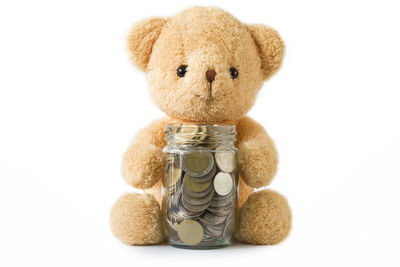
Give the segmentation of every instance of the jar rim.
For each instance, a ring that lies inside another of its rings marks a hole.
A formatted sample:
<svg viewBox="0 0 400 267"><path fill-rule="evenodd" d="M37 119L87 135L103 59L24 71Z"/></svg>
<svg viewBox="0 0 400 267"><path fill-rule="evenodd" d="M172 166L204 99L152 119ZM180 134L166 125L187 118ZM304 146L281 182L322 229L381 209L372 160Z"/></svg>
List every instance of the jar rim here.
<svg viewBox="0 0 400 267"><path fill-rule="evenodd" d="M192 123L181 123L177 124L167 124L165 129L166 141L173 141L178 139L183 141L184 140L190 142L194 141L195 143L202 142L219 142L224 141L226 142L235 141L236 131L235 125L231 124L212 124L198 123L200 124Z"/></svg>
<svg viewBox="0 0 400 267"><path fill-rule="evenodd" d="M215 129L228 130L230 130L235 131L236 129L235 125L232 124L218 123L209 124L205 123L177 123L175 124L167 124L166 127L166 131L169 130L174 130L181 127L191 127L195 126L200 127L204 126L205 127L215 127Z"/></svg>

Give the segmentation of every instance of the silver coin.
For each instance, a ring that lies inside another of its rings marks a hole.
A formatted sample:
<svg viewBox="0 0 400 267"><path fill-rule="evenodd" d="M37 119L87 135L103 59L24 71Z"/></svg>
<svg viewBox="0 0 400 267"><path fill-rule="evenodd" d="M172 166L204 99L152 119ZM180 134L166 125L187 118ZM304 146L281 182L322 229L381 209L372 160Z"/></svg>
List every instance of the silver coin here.
<svg viewBox="0 0 400 267"><path fill-rule="evenodd" d="M215 190L218 194L223 196L228 194L232 191L233 187L233 181L231 175L227 173L221 172L220 172L215 176L214 181L214 188Z"/></svg>
<svg viewBox="0 0 400 267"><path fill-rule="evenodd" d="M179 223L174 218L169 216L168 214L166 220L167 222L169 227L172 229L176 230Z"/></svg>
<svg viewBox="0 0 400 267"><path fill-rule="evenodd" d="M229 204L230 202L231 204L232 199L226 198L227 199L223 199L219 200L213 199L211 203L210 202L210 207L217 208L223 207Z"/></svg>
<svg viewBox="0 0 400 267"><path fill-rule="evenodd" d="M171 200L171 206L174 207L178 207L179 202L182 194L182 186L184 185L179 185L181 186L177 187L176 191L170 196Z"/></svg>
<svg viewBox="0 0 400 267"><path fill-rule="evenodd" d="M197 212L191 211L185 208L182 203L182 192L180 189L179 193L180 192L176 197L172 203L169 213L168 213L170 217L175 219L179 221L186 219L190 219L195 218L201 216L202 212Z"/></svg>
<svg viewBox="0 0 400 267"><path fill-rule="evenodd" d="M201 244L213 244L216 240L216 238L208 235L205 233L203 237L203 241L202 239Z"/></svg>
<svg viewBox="0 0 400 267"><path fill-rule="evenodd" d="M204 230L206 234L212 236L210 237L214 237L218 238L222 236L224 228L224 224L214 225L207 224L209 225L205 225Z"/></svg>
<svg viewBox="0 0 400 267"><path fill-rule="evenodd" d="M202 205L203 205L207 203L209 204L210 203L214 193L214 190L210 190L210 192L205 196L201 198L195 198L191 197L188 195L184 193L182 195L182 199L186 201L191 205L197 205L195 206ZM185 186L184 187L185 189Z"/></svg>
<svg viewBox="0 0 400 267"><path fill-rule="evenodd" d="M197 217L201 216L201 213L195 213L187 212L187 210L185 209L180 209L178 210L172 210L168 212L167 217L171 222L175 223L175 226L184 220L189 219L197 218Z"/></svg>
<svg viewBox="0 0 400 267"><path fill-rule="evenodd" d="M236 159L235 158L235 153L229 151L226 151L222 152L218 152L214 154L216 163L221 170L222 171L228 173L232 172L235 168Z"/></svg>
<svg viewBox="0 0 400 267"><path fill-rule="evenodd" d="M225 226L223 232L223 237L227 237L231 235L234 231L235 224L234 219L233 212L227 216L225 223Z"/></svg>
<svg viewBox="0 0 400 267"><path fill-rule="evenodd" d="M223 207L230 203L233 199L233 194L231 193L225 196L220 196L217 194L214 195L212 200L210 204L211 207Z"/></svg>
<svg viewBox="0 0 400 267"><path fill-rule="evenodd" d="M226 216L231 212L232 212L233 207L231 202L229 204L223 207L213 207L209 206L207 209L207 211L208 211L219 216Z"/></svg>
<svg viewBox="0 0 400 267"><path fill-rule="evenodd" d="M201 217L200 219L203 223L207 225L209 224L213 225L217 225L222 223L226 221L227 216L219 216L217 215L206 211Z"/></svg>
<svg viewBox="0 0 400 267"><path fill-rule="evenodd" d="M171 214L176 221L180 221L189 219L193 219L198 217L201 216L202 213L195 213L187 211L185 208L183 210L182 208L177 211Z"/></svg>
<svg viewBox="0 0 400 267"><path fill-rule="evenodd" d="M200 205L194 205L190 203L184 198L182 198L182 203L184 207L188 210L192 212L203 212L208 207L210 202L211 202L211 197L209 201L204 204Z"/></svg>

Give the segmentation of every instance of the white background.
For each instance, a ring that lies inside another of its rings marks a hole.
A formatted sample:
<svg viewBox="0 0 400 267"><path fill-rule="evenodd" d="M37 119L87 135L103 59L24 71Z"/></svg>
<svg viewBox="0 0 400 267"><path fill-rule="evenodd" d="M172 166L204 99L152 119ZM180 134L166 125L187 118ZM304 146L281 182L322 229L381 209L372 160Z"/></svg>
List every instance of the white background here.
<svg viewBox="0 0 400 267"><path fill-rule="evenodd" d="M151 1L0 1L0 266L142 266L146 265L201 266L212 264L219 266L247 265L251 266L399 266L400 214L400 133L399 116L400 112L399 47L400 3L395 1L232 1ZM278 29L288 47L282 70L265 85L249 115L263 124L276 142L280 155L280 168L272 187L287 196L293 211L293 229L289 238L277 246L251 246L237 244L226 249L207 251L180 250L166 246L132 247L120 243L110 232L108 222L110 207L121 194L132 189L127 186L120 175L121 156L134 134L152 120L164 116L150 101L144 74L137 70L129 63L124 40L131 24L145 17L171 15L186 7L199 4L220 6L247 23L264 23Z"/></svg>

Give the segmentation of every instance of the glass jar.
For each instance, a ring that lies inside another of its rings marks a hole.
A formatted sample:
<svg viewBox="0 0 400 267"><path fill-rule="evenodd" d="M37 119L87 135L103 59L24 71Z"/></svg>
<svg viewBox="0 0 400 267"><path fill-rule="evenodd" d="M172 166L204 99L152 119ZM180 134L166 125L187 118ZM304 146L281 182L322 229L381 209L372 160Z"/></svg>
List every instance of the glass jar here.
<svg viewBox="0 0 400 267"><path fill-rule="evenodd" d="M163 182L163 205L164 227L170 245L183 248L200 249L215 248L227 246L232 243L237 218L238 166L237 150L234 146L236 131L234 125L208 125L202 124L196 125L180 124L166 125L166 136L167 144L163 151L165 171Z"/></svg>

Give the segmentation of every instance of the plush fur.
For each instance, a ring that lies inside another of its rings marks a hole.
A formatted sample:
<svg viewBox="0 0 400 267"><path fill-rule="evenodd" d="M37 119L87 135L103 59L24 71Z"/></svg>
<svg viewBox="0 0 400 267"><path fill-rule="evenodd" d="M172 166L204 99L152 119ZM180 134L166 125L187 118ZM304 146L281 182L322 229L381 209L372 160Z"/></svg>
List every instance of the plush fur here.
<svg viewBox="0 0 400 267"><path fill-rule="evenodd" d="M148 245L160 243L164 240L164 236L162 232L162 224L159 204L151 194L142 194L132 193L123 195L114 205L111 211L111 229L116 236L122 241L128 244L137 245Z"/></svg>
<svg viewBox="0 0 400 267"><path fill-rule="evenodd" d="M286 199L278 193L271 190L261 190L251 195L239 211L239 222L238 231L236 235L237 239L240 241L252 244L260 244L269 245L278 243L287 236L291 227L291 213Z"/></svg>
<svg viewBox="0 0 400 267"><path fill-rule="evenodd" d="M111 215L111 229L118 238L127 243L134 245L155 244L163 241L163 234L160 209L164 212L161 202L161 180L163 173L162 148L166 146L164 132L167 123L231 123L237 127L237 139L236 146L239 152L239 195L240 219L237 235L238 240L252 244L275 244L284 239L289 233L291 222L290 209L284 197L272 191L266 190L255 193L253 188L269 185L277 171L278 156L274 143L261 125L245 115L253 105L264 81L272 76L280 67L284 52L284 44L276 31L264 25L245 25L228 13L218 8L195 7L185 10L171 18L152 18L143 20L133 26L128 38L128 46L132 62L140 69L146 72L152 100L167 116L150 124L136 135L123 157L122 174L127 183L152 195L124 195L114 206ZM183 77L177 77L177 68L182 65L187 65L187 74ZM211 83L207 80L206 73L209 69L216 72L215 80ZM236 79L232 79L229 70L232 66L240 72Z"/></svg>

